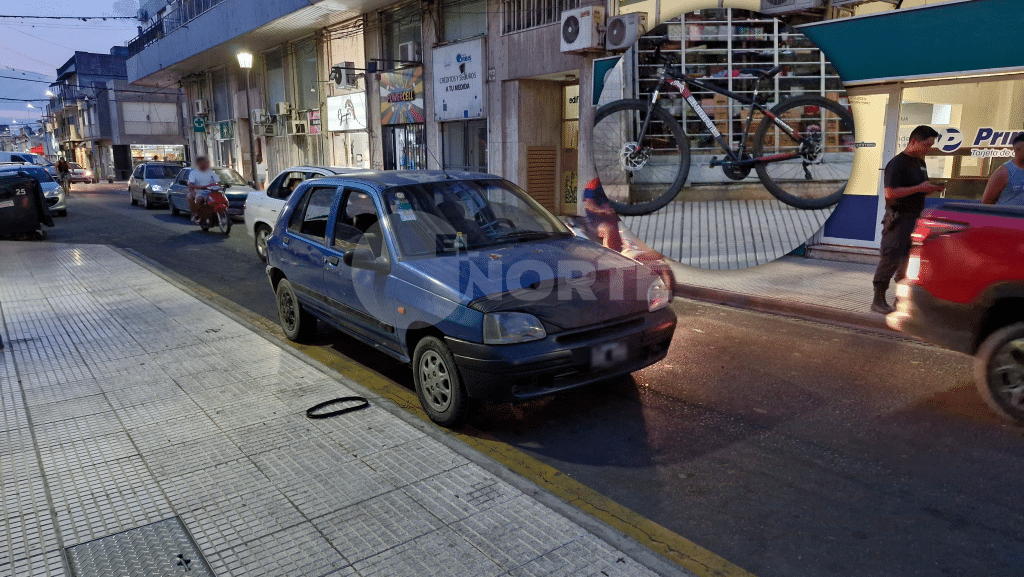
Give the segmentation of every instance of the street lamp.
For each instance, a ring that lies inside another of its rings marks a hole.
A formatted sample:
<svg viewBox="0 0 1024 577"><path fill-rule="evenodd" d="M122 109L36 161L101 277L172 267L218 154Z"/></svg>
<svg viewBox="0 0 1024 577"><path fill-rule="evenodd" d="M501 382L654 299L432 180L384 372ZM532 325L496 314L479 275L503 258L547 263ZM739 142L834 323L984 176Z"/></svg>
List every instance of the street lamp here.
<svg viewBox="0 0 1024 577"><path fill-rule="evenodd" d="M50 97L55 97L56 95L55 93L50 90L46 90L45 92L45 96Z"/></svg>
<svg viewBox="0 0 1024 577"><path fill-rule="evenodd" d="M30 103L27 103L27 108L32 109L36 108Z"/></svg>
<svg viewBox="0 0 1024 577"><path fill-rule="evenodd" d="M236 54L240 68L244 70L246 81L245 99L247 114L247 123L250 151L250 166L251 176L254 187L257 183L257 173L255 153L255 144L254 140L252 112L250 101L250 73L253 63L253 54L243 51Z"/></svg>

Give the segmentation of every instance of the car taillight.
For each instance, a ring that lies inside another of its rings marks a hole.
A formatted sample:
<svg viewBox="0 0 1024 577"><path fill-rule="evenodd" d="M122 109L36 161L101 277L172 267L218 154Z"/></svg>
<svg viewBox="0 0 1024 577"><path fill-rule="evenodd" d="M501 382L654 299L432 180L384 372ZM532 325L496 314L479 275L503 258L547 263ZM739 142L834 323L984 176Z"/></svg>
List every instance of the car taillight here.
<svg viewBox="0 0 1024 577"><path fill-rule="evenodd" d="M915 245L920 245L927 239L939 236L960 232L968 229L970 225L960 222L926 218L922 218L917 221L917 225L912 235L912 239Z"/></svg>

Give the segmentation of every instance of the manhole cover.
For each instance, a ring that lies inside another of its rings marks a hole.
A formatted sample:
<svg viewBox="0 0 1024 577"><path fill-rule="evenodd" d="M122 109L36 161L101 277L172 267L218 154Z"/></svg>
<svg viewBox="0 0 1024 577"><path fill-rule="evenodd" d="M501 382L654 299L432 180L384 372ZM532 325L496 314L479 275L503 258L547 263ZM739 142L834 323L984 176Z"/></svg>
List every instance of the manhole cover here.
<svg viewBox="0 0 1024 577"><path fill-rule="evenodd" d="M169 519L68 548L67 554L72 576L77 577L105 577L114 576L165 577L183 576L188 577L215 577L179 518Z"/></svg>

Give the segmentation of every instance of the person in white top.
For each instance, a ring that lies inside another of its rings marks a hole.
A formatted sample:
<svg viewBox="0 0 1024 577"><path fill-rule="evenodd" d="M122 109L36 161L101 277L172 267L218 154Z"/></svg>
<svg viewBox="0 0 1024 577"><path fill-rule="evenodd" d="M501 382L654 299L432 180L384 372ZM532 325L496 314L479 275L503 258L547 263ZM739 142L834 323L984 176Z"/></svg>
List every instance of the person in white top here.
<svg viewBox="0 0 1024 577"><path fill-rule="evenodd" d="M197 203L205 202L205 196L206 192L212 186L220 183L220 178L212 168L209 159L204 156L200 156L195 159L195 167L189 172L188 182L189 194L187 198L190 206L193 217L193 221L197 221L196 210Z"/></svg>

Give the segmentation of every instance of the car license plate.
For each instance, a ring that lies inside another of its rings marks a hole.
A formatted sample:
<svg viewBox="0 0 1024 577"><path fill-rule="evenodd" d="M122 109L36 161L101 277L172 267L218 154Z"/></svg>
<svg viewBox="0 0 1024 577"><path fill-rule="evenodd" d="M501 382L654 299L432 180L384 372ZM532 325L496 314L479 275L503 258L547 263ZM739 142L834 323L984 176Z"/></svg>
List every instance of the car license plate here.
<svg viewBox="0 0 1024 577"><path fill-rule="evenodd" d="M603 368L607 368L625 362L628 356L628 349L626 344L621 342L613 342L596 345L592 348L592 368L598 369Z"/></svg>

